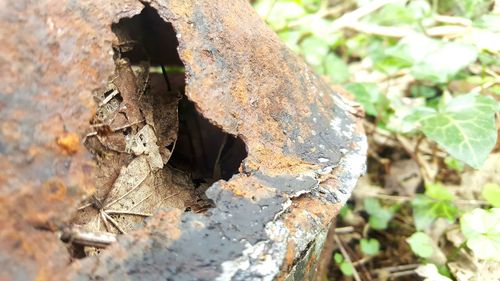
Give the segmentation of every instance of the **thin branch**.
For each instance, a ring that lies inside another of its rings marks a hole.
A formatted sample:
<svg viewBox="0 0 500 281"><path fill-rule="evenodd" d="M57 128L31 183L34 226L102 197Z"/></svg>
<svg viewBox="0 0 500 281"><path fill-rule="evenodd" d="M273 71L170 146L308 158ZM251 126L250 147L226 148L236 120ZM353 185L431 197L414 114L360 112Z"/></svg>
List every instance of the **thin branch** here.
<svg viewBox="0 0 500 281"><path fill-rule="evenodd" d="M99 213L101 220L102 220L105 227L105 230L108 232L110 232L111 227L108 223L107 217L105 215L103 211L100 211Z"/></svg>
<svg viewBox="0 0 500 281"><path fill-rule="evenodd" d="M76 227L71 228L63 230L61 240L63 237L73 244L77 244L87 246L92 246L98 248L104 248L112 243L116 242L116 236L108 232L91 232L80 229Z"/></svg>
<svg viewBox="0 0 500 281"><path fill-rule="evenodd" d="M102 213L107 220L109 220L109 222L111 222L116 229L122 234L126 234L126 233L119 225L119 223L110 216L107 214L105 213L107 212L102 211Z"/></svg>
<svg viewBox="0 0 500 281"><path fill-rule="evenodd" d="M343 28L348 27L355 23L360 19L365 16L370 14L388 4L398 2L394 0L380 0L378 1L373 1L368 4L362 6L355 10L345 14L341 17L331 23L330 28L333 30L338 30Z"/></svg>
<svg viewBox="0 0 500 281"><path fill-rule="evenodd" d="M378 274L383 271L388 272L395 272L407 270L413 270L417 268L421 264L408 264L406 265L402 265L387 267L382 268L378 269L375 269L374 272Z"/></svg>
<svg viewBox="0 0 500 281"><path fill-rule="evenodd" d="M109 215L130 215L135 216L150 217L153 215L149 213L135 212L128 211L110 210L106 210L105 213Z"/></svg>
<svg viewBox="0 0 500 281"><path fill-rule="evenodd" d="M346 226L348 227L343 227L335 228L335 233L338 234L345 234L354 232L354 227L352 226Z"/></svg>
<svg viewBox="0 0 500 281"><path fill-rule="evenodd" d="M425 182L431 182L433 181L433 177L427 162L421 159L418 153L415 153L415 148L412 147L409 140L408 140L404 137L400 135L396 135L397 140L399 141L404 149L418 165L422 176Z"/></svg>
<svg viewBox="0 0 500 281"><path fill-rule="evenodd" d="M100 107L106 104L118 94L119 94L119 91L116 89L114 89L105 99L100 102L98 106Z"/></svg>
<svg viewBox="0 0 500 281"><path fill-rule="evenodd" d="M337 243L342 254L345 260L352 266L353 270L353 276L356 281L361 281L361 279L354 265L342 243L340 239L337 234L334 234L334 238L336 243Z"/></svg>

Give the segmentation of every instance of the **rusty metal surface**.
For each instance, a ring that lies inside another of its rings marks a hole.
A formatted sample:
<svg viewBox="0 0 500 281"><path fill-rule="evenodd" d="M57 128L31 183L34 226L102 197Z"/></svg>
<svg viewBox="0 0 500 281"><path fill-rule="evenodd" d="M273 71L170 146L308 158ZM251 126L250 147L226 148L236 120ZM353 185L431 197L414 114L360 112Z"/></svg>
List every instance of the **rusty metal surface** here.
<svg viewBox="0 0 500 281"><path fill-rule="evenodd" d="M88 1L18 1L8 5L2 0L0 14L0 74L0 203L0 279L25 280L33 279L46 280L63 278L77 280L109 279L180 280L250 280L297 279L314 271L315 262L332 219L349 196L365 165L366 141L357 112L358 108L346 95L332 89L279 41L244 0L206 1L145 1L166 21L172 24L177 34L179 55L186 68L186 94L204 116L227 132L241 137L247 145L248 155L242 166L242 172L229 180L216 182L206 193L217 206L204 214L184 214L177 210L159 211L142 230L121 237L101 255L71 262L65 247L57 238L57 228L75 212L77 202L93 191L93 160L80 143L95 108L91 93L106 84L114 69L111 47L114 36L110 27L113 22L139 14L144 5L137 1L103 2Z"/></svg>

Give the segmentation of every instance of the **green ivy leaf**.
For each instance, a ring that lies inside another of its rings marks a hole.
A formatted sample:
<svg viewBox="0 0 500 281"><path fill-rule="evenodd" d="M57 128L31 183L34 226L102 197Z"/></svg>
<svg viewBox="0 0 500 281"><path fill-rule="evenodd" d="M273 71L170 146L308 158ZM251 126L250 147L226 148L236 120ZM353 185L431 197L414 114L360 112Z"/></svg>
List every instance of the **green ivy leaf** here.
<svg viewBox="0 0 500 281"><path fill-rule="evenodd" d="M429 80L438 83L445 83L455 76L458 72L476 60L478 51L473 45L460 42L444 42L439 40L433 39L421 34L412 34L400 40L397 44L382 51L383 55L374 57L376 67L381 67L386 68L392 64L399 68L407 67L411 67L411 72L416 79L421 80Z"/></svg>
<svg viewBox="0 0 500 281"><path fill-rule="evenodd" d="M373 198L366 198L364 201L364 205L366 212L370 215L369 220L370 227L374 229L381 230L386 229L390 220L391 220L395 211L382 207L377 199Z"/></svg>
<svg viewBox="0 0 500 281"><path fill-rule="evenodd" d="M381 117L381 119L385 119L386 115L388 115L389 106L389 102L386 96L381 93L377 85L372 83L350 83L345 86L346 89L354 95L356 99L364 108L367 114L376 117Z"/></svg>
<svg viewBox="0 0 500 281"><path fill-rule="evenodd" d="M381 25L392 26L410 24L416 23L416 17L415 12L410 9L403 1L398 3L393 3L386 5L372 16L368 18L372 22L377 23Z"/></svg>
<svg viewBox="0 0 500 281"><path fill-rule="evenodd" d="M463 162L449 156L444 159L445 164L450 168L459 172L461 172L464 170L464 166Z"/></svg>
<svg viewBox="0 0 500 281"><path fill-rule="evenodd" d="M442 185L438 183L427 183L426 186L425 194L431 198L433 199L445 201L446 200L452 200L454 199L454 195L446 188Z"/></svg>
<svg viewBox="0 0 500 281"><path fill-rule="evenodd" d="M467 240L467 245L474 253L478 257L482 259L493 260L500 261L500 208L495 208L488 210L477 208L463 215L460 221L461 230Z"/></svg>
<svg viewBox="0 0 500 281"><path fill-rule="evenodd" d="M420 129L425 135L439 144L449 153L455 158L475 168L480 168L495 145L497 136L494 120L494 114L498 109L498 104L492 98L473 94L469 94L456 97L446 104L444 110L432 113L428 112L417 119L421 125Z"/></svg>
<svg viewBox="0 0 500 281"><path fill-rule="evenodd" d="M361 251L367 255L375 255L379 253L380 248L380 244L378 240L371 238L369 239L361 239L360 244Z"/></svg>
<svg viewBox="0 0 500 281"><path fill-rule="evenodd" d="M320 38L310 36L303 40L301 44L301 48L302 54L307 62L313 66L317 66L322 64L325 57L329 51L330 48L328 42Z"/></svg>
<svg viewBox="0 0 500 281"><path fill-rule="evenodd" d="M406 240L409 245L414 253L419 256L425 258L431 257L433 253L432 239L426 234L422 232L416 232L408 238Z"/></svg>
<svg viewBox="0 0 500 281"><path fill-rule="evenodd" d="M354 271L354 270L353 266L349 263L345 262L342 262L340 265L340 269L343 274L347 276L352 276Z"/></svg>
<svg viewBox="0 0 500 281"><path fill-rule="evenodd" d="M337 252L337 253L334 254L334 259L337 264L338 264L342 263L344 259L342 255L343 254L341 254Z"/></svg>
<svg viewBox="0 0 500 281"><path fill-rule="evenodd" d="M283 42L291 49L295 52L300 52L299 40L300 40L303 35L300 31L283 31L278 33L278 35Z"/></svg>
<svg viewBox="0 0 500 281"><path fill-rule="evenodd" d="M455 220L458 215L458 209L451 200L455 197L446 188L439 184L427 184L425 195L418 194L411 202L413 211L414 222L417 230L421 230L428 229L437 218L445 218L451 221Z"/></svg>
<svg viewBox="0 0 500 281"><path fill-rule="evenodd" d="M348 81L349 77L350 77L349 72L347 65L343 60L333 53L329 53L324 60L324 64L326 75L329 75L328 76L332 82L337 83L343 83L347 81Z"/></svg>
<svg viewBox="0 0 500 281"><path fill-rule="evenodd" d="M496 184L492 183L488 183L483 187L482 191L482 195L493 207L500 208L500 187Z"/></svg>
<svg viewBox="0 0 500 281"><path fill-rule="evenodd" d="M260 1L256 3L255 7L257 11L260 15L265 17L267 16L266 20L269 25L275 30L279 30L285 28L289 20L300 18L306 14L305 9L299 4L292 1L285 1L281 0L274 3L269 3L269 1Z"/></svg>
<svg viewBox="0 0 500 281"><path fill-rule="evenodd" d="M421 80L428 80L440 83L444 83L448 81L462 69L476 60L477 56L477 50L474 46L467 44L454 42L440 44L438 48L433 50L426 54L425 58L422 60L417 62L412 68L412 73L415 78Z"/></svg>

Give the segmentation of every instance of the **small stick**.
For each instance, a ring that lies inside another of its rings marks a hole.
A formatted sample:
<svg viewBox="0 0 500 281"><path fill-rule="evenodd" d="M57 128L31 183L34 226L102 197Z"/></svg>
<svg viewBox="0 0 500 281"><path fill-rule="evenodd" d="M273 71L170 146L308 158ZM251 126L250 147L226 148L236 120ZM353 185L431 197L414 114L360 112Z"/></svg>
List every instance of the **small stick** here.
<svg viewBox="0 0 500 281"><path fill-rule="evenodd" d="M413 268L412 270L402 271L397 272L393 273L390 273L390 277L397 278L404 276L417 274L415 270Z"/></svg>
<svg viewBox="0 0 500 281"><path fill-rule="evenodd" d="M409 270L411 269L412 270L416 269L421 264L409 264L405 265L402 265L387 267L373 270L377 273L377 274L382 271L391 272L395 272Z"/></svg>
<svg viewBox="0 0 500 281"><path fill-rule="evenodd" d="M361 281L361 279L354 265L342 243L340 239L337 234L334 234L334 237L335 241L338 245L341 252L344 257L345 260L352 266L353 270L353 276L356 281Z"/></svg>
<svg viewBox="0 0 500 281"><path fill-rule="evenodd" d="M335 231L336 234L345 234L354 232L354 227L352 226L346 226L348 227L344 227L336 228Z"/></svg>
<svg viewBox="0 0 500 281"><path fill-rule="evenodd" d="M89 207L93 205L92 203L88 203L84 205L77 208L78 211L82 210Z"/></svg>
<svg viewBox="0 0 500 281"><path fill-rule="evenodd" d="M106 104L113 98L118 94L119 94L119 91L115 89L105 98L105 99L100 102L98 106L100 107Z"/></svg>
<svg viewBox="0 0 500 281"><path fill-rule="evenodd" d="M111 227L108 223L107 219L103 211L101 209L100 213L100 217L103 222L104 225L107 232L110 232Z"/></svg>
<svg viewBox="0 0 500 281"><path fill-rule="evenodd" d="M79 244L79 245L90 246L98 248L104 248L112 243L116 242L116 235L106 232L91 232L87 231L74 227L75 228L67 229L63 230L61 237L61 240L68 243Z"/></svg>
<svg viewBox="0 0 500 281"><path fill-rule="evenodd" d="M119 215L131 215L135 216L150 217L153 215L149 213L133 212L129 211L125 211L111 210L107 210L103 212L107 213L105 214L112 215L116 214Z"/></svg>
<svg viewBox="0 0 500 281"><path fill-rule="evenodd" d="M223 140L219 148L216 158L214 162L214 165L212 173L212 177L213 179L217 179L221 178L221 172L222 174L221 168L219 164L223 149L225 148L227 142L228 134L224 135Z"/></svg>
<svg viewBox="0 0 500 281"><path fill-rule="evenodd" d="M115 220L105 212L102 212L106 218L106 219L110 221L117 230L122 234L126 234L126 232L121 228L116 220Z"/></svg>
<svg viewBox="0 0 500 281"><path fill-rule="evenodd" d="M160 64L162 72L164 79L165 80L167 85L167 89L168 91L172 91L172 88L169 80L168 77L167 73L164 66Z"/></svg>
<svg viewBox="0 0 500 281"><path fill-rule="evenodd" d="M141 123L145 122L144 118L143 120L136 121L119 127L113 128L111 129L113 133L130 127ZM88 133L83 139L82 142L85 143L86 139L89 137L95 136L99 133L97 132L90 132L92 133ZM93 125L93 127L105 126L105 124L99 124L97 125Z"/></svg>

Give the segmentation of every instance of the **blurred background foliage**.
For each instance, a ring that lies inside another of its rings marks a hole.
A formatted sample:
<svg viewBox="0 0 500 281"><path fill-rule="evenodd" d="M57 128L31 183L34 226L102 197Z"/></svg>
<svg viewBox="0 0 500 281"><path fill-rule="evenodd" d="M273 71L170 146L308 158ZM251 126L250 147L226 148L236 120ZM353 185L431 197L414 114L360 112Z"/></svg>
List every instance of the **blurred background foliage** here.
<svg viewBox="0 0 500 281"><path fill-rule="evenodd" d="M351 201L342 211L337 229L351 230L339 235L339 250L333 255L331 270L326 278L337 279L374 280L469 280L475 276L479 280L496 280L500 274L500 158L497 140L500 91L500 1L482 0L257 0L251 2L258 13L288 47L304 58L315 71L333 84L342 84L365 109L366 116L364 121L369 143L368 175L361 179Z"/></svg>

